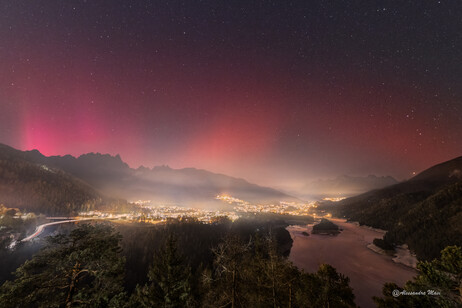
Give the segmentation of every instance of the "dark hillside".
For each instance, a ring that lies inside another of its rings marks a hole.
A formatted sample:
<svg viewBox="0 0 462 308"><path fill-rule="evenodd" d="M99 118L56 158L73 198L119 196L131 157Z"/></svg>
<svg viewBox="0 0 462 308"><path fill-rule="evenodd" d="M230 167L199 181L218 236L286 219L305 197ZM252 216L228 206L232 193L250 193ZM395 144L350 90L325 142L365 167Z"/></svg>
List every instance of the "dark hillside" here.
<svg viewBox="0 0 462 308"><path fill-rule="evenodd" d="M365 225L388 230L384 240L388 243L397 245L407 243L411 249L415 251L419 259L429 260L438 257L440 250L449 245L462 245L462 204L462 183L460 171L462 167L462 156L453 160L429 168L408 181L346 199L335 206L333 210L337 215Z"/></svg>

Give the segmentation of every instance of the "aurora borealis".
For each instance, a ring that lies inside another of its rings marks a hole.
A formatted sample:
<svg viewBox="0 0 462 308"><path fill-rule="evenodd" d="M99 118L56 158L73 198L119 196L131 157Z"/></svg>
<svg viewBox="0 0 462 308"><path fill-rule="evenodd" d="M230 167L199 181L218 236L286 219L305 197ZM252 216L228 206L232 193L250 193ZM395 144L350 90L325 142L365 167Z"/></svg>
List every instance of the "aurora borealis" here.
<svg viewBox="0 0 462 308"><path fill-rule="evenodd" d="M195 167L242 177L266 185L296 185L311 179L342 174L367 175L390 175L403 179L436 163L462 155L462 30L462 3L458 1L276 1L111 1L0 1L0 142L24 150L37 149L47 155L81 154L88 152L119 154L131 167L167 164L175 168Z"/></svg>

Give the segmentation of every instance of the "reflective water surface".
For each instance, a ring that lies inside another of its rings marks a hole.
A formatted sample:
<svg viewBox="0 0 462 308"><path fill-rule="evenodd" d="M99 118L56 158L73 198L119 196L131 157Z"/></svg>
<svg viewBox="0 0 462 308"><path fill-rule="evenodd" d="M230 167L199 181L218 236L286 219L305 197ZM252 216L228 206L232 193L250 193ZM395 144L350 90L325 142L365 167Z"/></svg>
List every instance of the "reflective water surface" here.
<svg viewBox="0 0 462 308"><path fill-rule="evenodd" d="M407 266L393 262L392 257L379 254L366 247L375 238L380 238L384 235L382 231L359 226L341 219L329 219L344 230L337 236L311 234L312 225L304 226L289 226L287 229L290 233L294 241L289 258L294 264L308 272L316 271L320 264L327 263L335 267L337 271L348 276L356 298L356 303L362 307L375 307L371 297L381 295L382 287L385 282L394 282L401 286L416 275L416 270ZM309 236L302 235L302 231L309 232Z"/></svg>

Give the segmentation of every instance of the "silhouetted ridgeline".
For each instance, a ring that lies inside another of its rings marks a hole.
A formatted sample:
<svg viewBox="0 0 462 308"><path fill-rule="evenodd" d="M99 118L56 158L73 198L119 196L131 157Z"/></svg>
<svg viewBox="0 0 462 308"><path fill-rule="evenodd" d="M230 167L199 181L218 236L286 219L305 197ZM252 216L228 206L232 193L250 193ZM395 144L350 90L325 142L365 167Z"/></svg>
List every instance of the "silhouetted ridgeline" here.
<svg viewBox="0 0 462 308"><path fill-rule="evenodd" d="M408 244L411 250L415 251L419 259L428 260L436 258L441 250L450 245L462 246L462 156L450 161L437 165L426 170L407 181L378 190L373 191L354 197L346 199L334 205L329 206L329 210L341 217L345 216L352 221L357 221L361 224L383 229L388 231L384 239L389 244Z"/></svg>

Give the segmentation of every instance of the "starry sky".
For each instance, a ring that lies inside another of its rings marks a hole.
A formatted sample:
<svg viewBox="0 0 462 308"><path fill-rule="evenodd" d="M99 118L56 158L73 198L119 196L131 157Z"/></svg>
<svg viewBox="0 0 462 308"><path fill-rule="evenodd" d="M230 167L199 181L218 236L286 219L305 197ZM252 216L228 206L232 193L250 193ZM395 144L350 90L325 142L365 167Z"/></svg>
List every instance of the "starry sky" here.
<svg viewBox="0 0 462 308"><path fill-rule="evenodd" d="M401 180L434 164L462 155L462 1L218 1L120 1L0 1L0 142L24 150L37 149L47 155L80 154L88 152L119 154L132 167L167 164L174 168L195 167L245 178L257 183L282 187L302 185L315 178L342 175L392 175Z"/></svg>

